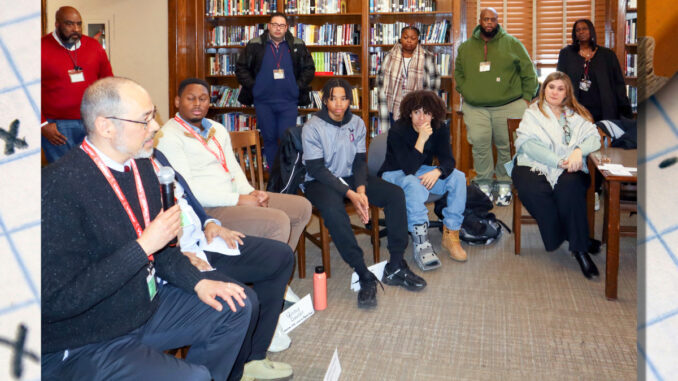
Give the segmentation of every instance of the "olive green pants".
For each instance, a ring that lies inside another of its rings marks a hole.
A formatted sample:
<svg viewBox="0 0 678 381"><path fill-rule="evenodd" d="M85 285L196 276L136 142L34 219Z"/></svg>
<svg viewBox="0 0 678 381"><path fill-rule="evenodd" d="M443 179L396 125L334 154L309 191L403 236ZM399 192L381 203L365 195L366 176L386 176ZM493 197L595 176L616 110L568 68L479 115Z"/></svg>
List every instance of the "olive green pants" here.
<svg viewBox="0 0 678 381"><path fill-rule="evenodd" d="M511 178L507 173L503 163L511 161L508 134L507 118L521 118L527 106L525 100L519 99L503 106L489 107L477 107L464 102L462 108L464 115L464 122L467 128L467 138L472 147L473 164L477 175L473 180L478 185L486 184L491 186L496 177L497 183L511 183ZM497 155L496 166L494 162L492 147L493 142L496 147Z"/></svg>

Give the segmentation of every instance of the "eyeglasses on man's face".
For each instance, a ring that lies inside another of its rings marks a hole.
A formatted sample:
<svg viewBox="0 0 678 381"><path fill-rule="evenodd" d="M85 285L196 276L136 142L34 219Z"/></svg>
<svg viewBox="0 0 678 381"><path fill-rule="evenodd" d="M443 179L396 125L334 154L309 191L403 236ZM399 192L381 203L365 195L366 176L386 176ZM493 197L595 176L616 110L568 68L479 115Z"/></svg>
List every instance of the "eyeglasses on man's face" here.
<svg viewBox="0 0 678 381"><path fill-rule="evenodd" d="M269 25L273 28L279 29L283 29L287 27L287 24L269 23Z"/></svg>
<svg viewBox="0 0 678 381"><path fill-rule="evenodd" d="M149 116L146 120L142 121L126 119L113 116L108 116L104 118L111 119L133 123L140 124L144 125L144 129L147 129L149 123L150 123L154 120L157 113L157 106L154 106L152 113Z"/></svg>

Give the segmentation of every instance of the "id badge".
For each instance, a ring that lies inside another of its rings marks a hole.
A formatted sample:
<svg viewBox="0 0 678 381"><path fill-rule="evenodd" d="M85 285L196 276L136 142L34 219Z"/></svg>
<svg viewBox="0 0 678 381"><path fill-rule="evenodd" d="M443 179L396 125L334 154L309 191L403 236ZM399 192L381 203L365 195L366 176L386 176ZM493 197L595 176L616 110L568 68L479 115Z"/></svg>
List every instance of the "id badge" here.
<svg viewBox="0 0 678 381"><path fill-rule="evenodd" d="M284 70L282 69L274 69L273 71L273 75L274 79L283 79L285 78L284 74Z"/></svg>
<svg viewBox="0 0 678 381"><path fill-rule="evenodd" d="M479 67L479 71L482 72L486 72L490 71L491 64L490 61L483 61L485 62L480 62Z"/></svg>
<svg viewBox="0 0 678 381"><path fill-rule="evenodd" d="M85 81L84 74L82 70L69 70L68 73L72 84L73 83L83 82Z"/></svg>
<svg viewBox="0 0 678 381"><path fill-rule="evenodd" d="M589 91L591 84L591 80L582 79L579 84L579 86L580 90L585 91Z"/></svg>
<svg viewBox="0 0 678 381"><path fill-rule="evenodd" d="M146 278L148 291L149 293L150 300L153 300L155 296L157 293L157 284L155 278L155 270L152 264L150 265L149 266L149 273Z"/></svg>

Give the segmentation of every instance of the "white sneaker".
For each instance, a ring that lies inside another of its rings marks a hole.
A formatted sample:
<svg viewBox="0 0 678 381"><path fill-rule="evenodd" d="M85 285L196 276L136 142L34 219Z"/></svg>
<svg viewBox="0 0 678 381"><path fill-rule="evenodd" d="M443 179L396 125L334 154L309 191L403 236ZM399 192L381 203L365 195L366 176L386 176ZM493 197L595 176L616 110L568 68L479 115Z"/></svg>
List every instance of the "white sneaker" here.
<svg viewBox="0 0 678 381"><path fill-rule="evenodd" d="M285 333L282 330L279 323L276 327L275 332L269 347L267 351L274 352L280 352L285 350L289 348L291 344L291 338Z"/></svg>
<svg viewBox="0 0 678 381"><path fill-rule="evenodd" d="M299 296L295 294L289 285L286 287L286 291L284 296L284 300L289 302L293 304L299 301L300 300Z"/></svg>
<svg viewBox="0 0 678 381"><path fill-rule="evenodd" d="M511 204L512 199L512 195L511 188L510 184L498 184L498 195L496 200L495 205L500 206L507 206Z"/></svg>
<svg viewBox="0 0 678 381"><path fill-rule="evenodd" d="M600 209L600 196L598 192L595 192L594 195L594 209L595 211L599 211Z"/></svg>
<svg viewBox="0 0 678 381"><path fill-rule="evenodd" d="M493 196L491 187L487 184L481 184L483 185L479 185L479 189L484 193L487 195L491 203L493 200Z"/></svg>

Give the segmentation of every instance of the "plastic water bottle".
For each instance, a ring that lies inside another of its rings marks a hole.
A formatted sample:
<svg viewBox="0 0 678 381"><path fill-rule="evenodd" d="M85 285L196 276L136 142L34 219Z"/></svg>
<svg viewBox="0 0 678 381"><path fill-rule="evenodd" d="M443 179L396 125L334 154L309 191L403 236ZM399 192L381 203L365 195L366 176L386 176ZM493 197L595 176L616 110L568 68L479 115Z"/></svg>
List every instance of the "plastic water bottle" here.
<svg viewBox="0 0 678 381"><path fill-rule="evenodd" d="M313 301L315 310L320 311L326 309L327 305L327 278L323 266L316 266L313 278Z"/></svg>

